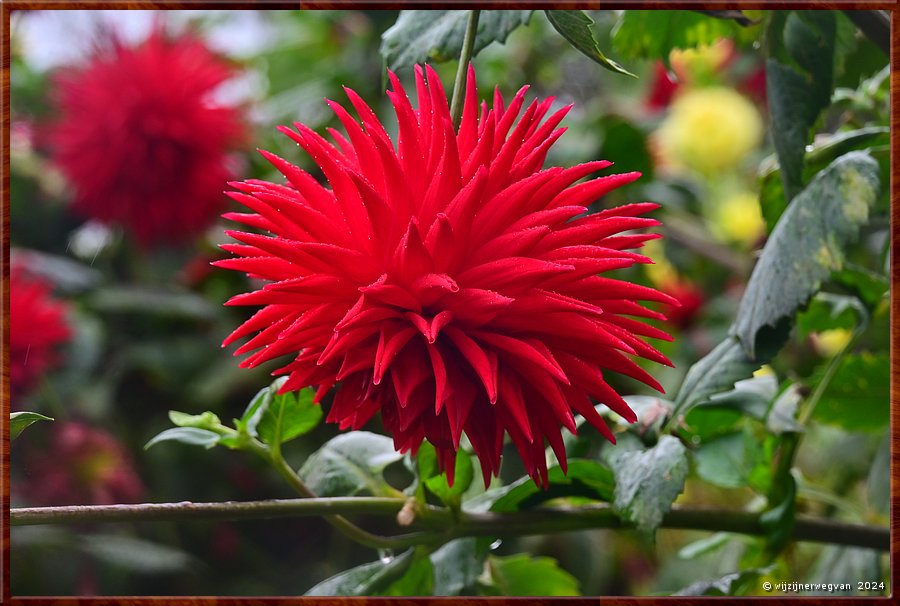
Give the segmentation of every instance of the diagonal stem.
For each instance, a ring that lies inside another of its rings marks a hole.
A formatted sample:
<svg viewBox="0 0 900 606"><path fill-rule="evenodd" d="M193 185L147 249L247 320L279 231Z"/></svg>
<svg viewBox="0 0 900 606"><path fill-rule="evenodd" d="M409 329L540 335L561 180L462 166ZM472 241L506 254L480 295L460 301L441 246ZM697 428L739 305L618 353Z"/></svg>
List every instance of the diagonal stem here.
<svg viewBox="0 0 900 606"><path fill-rule="evenodd" d="M451 116L451 120L454 127L458 127L462 113L463 107L463 102L466 85L466 78L468 66L472 58L480 13L480 10L473 10L469 12L469 16L453 89L450 112Z"/></svg>
<svg viewBox="0 0 900 606"><path fill-rule="evenodd" d="M881 49L886 55L890 56L891 36L891 26L889 13L881 10L844 10L843 12L857 27L861 32Z"/></svg>
<svg viewBox="0 0 900 606"><path fill-rule="evenodd" d="M411 545L431 543L440 539L442 533L413 533L391 537L374 534L359 527L341 515L333 513L325 513L321 516L335 528L352 540L363 545L377 549L390 549L407 547ZM291 487L296 492L307 499L317 499L317 495L308 487L283 457L279 449L273 450L255 439L248 442L248 449L257 454L272 465ZM405 500L400 498L401 507Z"/></svg>

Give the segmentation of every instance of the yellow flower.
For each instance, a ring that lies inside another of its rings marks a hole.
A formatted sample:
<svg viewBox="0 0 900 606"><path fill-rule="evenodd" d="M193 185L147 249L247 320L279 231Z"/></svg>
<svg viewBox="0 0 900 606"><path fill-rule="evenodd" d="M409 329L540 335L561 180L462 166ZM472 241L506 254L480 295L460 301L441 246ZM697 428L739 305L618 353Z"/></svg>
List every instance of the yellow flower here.
<svg viewBox="0 0 900 606"><path fill-rule="evenodd" d="M763 133L763 124L758 112L751 102L731 88L723 87L708 87L688 90L680 95L672 104L670 113L657 132L657 142L665 163L675 167L684 166L708 175L736 167L745 156L760 144Z"/></svg>
<svg viewBox="0 0 900 606"><path fill-rule="evenodd" d="M852 331L848 329L839 328L835 329L830 329L811 334L813 347L818 353L824 357L832 357L841 351L849 342L852 337Z"/></svg>
<svg viewBox="0 0 900 606"><path fill-rule="evenodd" d="M757 195L751 192L744 191L732 195L716 205L714 213L713 231L721 238L728 241L752 245L765 233L765 223L761 213Z"/></svg>

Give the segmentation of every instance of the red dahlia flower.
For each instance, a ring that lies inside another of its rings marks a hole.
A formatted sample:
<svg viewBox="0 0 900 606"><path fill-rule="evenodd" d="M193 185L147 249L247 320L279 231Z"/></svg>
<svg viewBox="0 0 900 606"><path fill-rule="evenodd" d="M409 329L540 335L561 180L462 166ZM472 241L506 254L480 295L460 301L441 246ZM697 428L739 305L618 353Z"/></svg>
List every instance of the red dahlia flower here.
<svg viewBox="0 0 900 606"><path fill-rule="evenodd" d="M541 169L547 150L565 130L556 128L570 107L563 108L542 122L553 100L533 101L523 112L525 87L507 105L497 91L492 106L477 102L474 72L470 69L459 131L452 126L445 93L435 72L428 67L416 70L419 107L414 111L398 79L390 73L393 90L387 93L396 111L400 130L396 148L371 109L351 89L346 91L361 120L361 126L339 104L328 102L346 129L347 137L331 129L336 147L302 124L280 129L313 157L331 186L321 187L310 175L269 152L260 152L288 178L288 186L255 180L236 183L233 198L255 212L225 216L274 235L230 231L242 243L222 246L239 257L216 263L269 280L261 290L233 297L228 304L266 306L230 335L225 344L257 332L236 353L254 352L242 364L251 367L288 353L295 359L275 373L290 374L283 391L317 385L317 401L339 383L327 419L345 429L362 427L378 410L399 451L416 451L425 438L437 448L440 465L451 476L463 432L481 461L485 482L498 473L504 434L508 433L535 482L546 483L545 441L549 443L564 469L566 462L560 426L576 431L573 413L580 413L610 440L615 439L590 400L592 396L631 422L636 416L604 379L605 370L623 373L659 389L658 383L627 357L634 354L669 365L665 357L639 337L669 338L665 333L628 316L662 318L634 300L674 301L653 289L596 275L651 260L629 251L656 235L622 232L659 224L640 215L657 207L654 203L633 204L586 215L586 206L614 188L639 178L636 172L601 177L573 186L580 179L611 164L602 160L570 168Z"/></svg>
<svg viewBox="0 0 900 606"><path fill-rule="evenodd" d="M144 246L183 241L205 227L223 208L221 185L229 176L227 151L241 140L244 130L236 109L214 105L210 97L218 86L233 75L230 65L214 56L200 41L188 36L170 41L158 27L142 45L130 49L116 39L106 51L99 51L84 69L65 71L58 76L56 94L61 117L50 136L55 162L76 188L74 207L83 215L107 223L121 224Z"/></svg>
<svg viewBox="0 0 900 606"><path fill-rule="evenodd" d="M40 377L58 362L58 346L68 341L71 332L66 320L66 305L53 299L50 293L50 288L45 282L27 275L22 267L14 265L11 270L9 292L9 343L10 387L14 406L15 399L31 388Z"/></svg>

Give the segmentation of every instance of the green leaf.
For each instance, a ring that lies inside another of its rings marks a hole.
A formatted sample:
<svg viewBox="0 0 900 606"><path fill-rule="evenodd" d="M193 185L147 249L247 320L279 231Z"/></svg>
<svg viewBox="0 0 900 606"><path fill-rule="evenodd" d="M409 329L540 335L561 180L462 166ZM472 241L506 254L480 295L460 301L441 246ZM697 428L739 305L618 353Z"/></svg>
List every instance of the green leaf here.
<svg viewBox="0 0 900 606"><path fill-rule="evenodd" d="M863 352L859 354L845 356L841 361L829 384L818 403L813 414L813 419L821 423L838 426L850 431L879 431L888 426L890 413L890 358L888 353L875 353ZM810 380L814 384L818 384L825 372L825 368L821 367Z"/></svg>
<svg viewBox="0 0 900 606"><path fill-rule="evenodd" d="M737 381L748 378L781 349L789 336L789 327L785 322L772 329L763 329L757 337L756 359L750 357L735 337L729 336L705 356L693 365L688 371L675 399L675 406L672 416L674 420L685 417L692 408L708 401L713 395L731 390Z"/></svg>
<svg viewBox="0 0 900 606"><path fill-rule="evenodd" d="M694 11L683 11L626 10L621 12L619 20L613 31L613 47L620 56L639 58L668 60L672 48L688 49L703 45L709 45L721 38L734 38L738 33L739 28L734 21L711 18Z"/></svg>
<svg viewBox="0 0 900 606"><path fill-rule="evenodd" d="M770 54L766 64L766 82L772 126L773 141L779 161L786 200L791 200L802 188L803 159L810 136L810 130L820 111L829 104L832 90L834 45L836 24L832 11L793 11L789 13L775 12L766 33Z"/></svg>
<svg viewBox="0 0 900 606"><path fill-rule="evenodd" d="M888 277L857 266L847 263L843 269L833 274L834 281L857 294L868 306L873 307L888 294L890 286Z"/></svg>
<svg viewBox="0 0 900 606"><path fill-rule="evenodd" d="M52 421L55 419L33 412L22 411L10 413L10 440L16 439L22 432L26 428L32 424L39 421Z"/></svg>
<svg viewBox="0 0 900 606"><path fill-rule="evenodd" d="M758 419L764 419L771 403L778 391L778 382L775 376L770 374L756 376L735 382L733 390L725 393L713 395L706 404L700 406L733 408L748 416Z"/></svg>
<svg viewBox="0 0 900 606"><path fill-rule="evenodd" d="M413 548L394 558L386 556L378 561L358 566L344 571L319 583L307 591L304 595L309 596L371 596L386 588L394 581L401 578L413 562Z"/></svg>
<svg viewBox="0 0 900 606"><path fill-rule="evenodd" d="M545 490L538 487L530 477L524 477L510 485L504 495L495 500L489 510L497 512L507 512L525 510L535 507L549 500L564 497L583 497L610 502L614 499L615 489L615 479L612 471L599 462L585 459L569 459L568 464L568 473L564 474L558 465L551 468L548 473L549 487Z"/></svg>
<svg viewBox="0 0 900 606"><path fill-rule="evenodd" d="M173 424L179 427L191 427L211 430L215 427L221 425L220 418L209 410L199 415L192 415L173 410L169 411L168 415Z"/></svg>
<svg viewBox="0 0 900 606"><path fill-rule="evenodd" d="M608 70L633 77L638 77L624 68L616 62L606 57L599 48L590 26L595 22L582 10L546 10L545 15L556 30L578 50Z"/></svg>
<svg viewBox="0 0 900 606"><path fill-rule="evenodd" d="M317 404L313 402L314 390L309 388L296 392L290 392L283 394L273 394L264 410L256 428L257 432L264 442L271 445L285 443L307 433L316 427L322 418L323 414L322 408ZM277 387L272 389L277 392Z"/></svg>
<svg viewBox="0 0 900 606"><path fill-rule="evenodd" d="M748 470L746 447L746 440L744 432L736 432L703 442L701 446L694 454L694 461L697 474L701 479L714 485L726 488L739 488L746 485L746 481Z"/></svg>
<svg viewBox="0 0 900 606"><path fill-rule="evenodd" d="M107 313L152 315L169 318L181 318L191 320L211 320L218 316L218 309L204 297L187 291L163 291L140 287L107 287L96 290L89 298L89 305L98 312Z"/></svg>
<svg viewBox="0 0 900 606"><path fill-rule="evenodd" d="M375 496L393 496L396 491L383 479L383 471L390 464L400 460L403 456L394 449L393 440L385 436L363 431L355 431L336 436L311 455L300 470L300 475L311 490L319 496L351 496L363 493L369 493Z"/></svg>
<svg viewBox="0 0 900 606"><path fill-rule="evenodd" d="M774 436L760 436L752 427L745 424L741 429L705 440L693 454L696 475L708 483L725 488L734 488L749 487L759 492L765 492L770 488L772 459L777 440Z"/></svg>
<svg viewBox="0 0 900 606"><path fill-rule="evenodd" d="M668 435L663 435L655 446L644 451L615 452L609 457L616 482L614 508L624 520L634 523L641 532L652 532L661 522L665 513L669 511L673 502L683 489L688 470L686 449L678 439Z"/></svg>
<svg viewBox="0 0 900 606"><path fill-rule="evenodd" d="M690 543L682 547L677 554L679 558L689 560L716 551L721 548L734 538L734 534L723 532L718 532L702 539Z"/></svg>
<svg viewBox="0 0 900 606"><path fill-rule="evenodd" d="M257 428L259 423L272 400L274 394L287 377L280 377L274 381L271 385L260 390L252 399L245 410L241 418L235 420L235 426L240 432L245 433L254 438L258 437L258 433Z"/></svg>
<svg viewBox="0 0 900 606"><path fill-rule="evenodd" d="M783 392L779 396L773 403L766 420L766 428L773 434L778 435L791 432L796 433L803 432L804 428L797 421L797 413L799 405L803 401L800 385L796 384L792 384Z"/></svg>
<svg viewBox="0 0 900 606"><path fill-rule="evenodd" d="M178 427L165 430L154 437L144 446L145 450L161 442L168 441L173 441L180 442L185 444L203 446L208 449L212 448L218 443L220 438L219 434L213 432L208 430L191 427Z"/></svg>
<svg viewBox="0 0 900 606"><path fill-rule="evenodd" d="M413 560L403 575L378 594L384 596L429 596L433 595L434 579L434 571L432 562L424 548L415 549Z"/></svg>
<svg viewBox="0 0 900 606"><path fill-rule="evenodd" d="M434 575L432 592L434 596L450 596L461 595L472 588L482 571L485 554L479 553L476 547L476 538L461 538L449 542L441 547L431 554L431 561Z"/></svg>
<svg viewBox="0 0 900 606"><path fill-rule="evenodd" d="M809 148L804 158L803 181L806 182L838 157L852 151L868 150L872 151L889 145L890 131L888 127L871 126L849 131L842 131L829 135L819 136ZM785 209L788 201L784 193L781 171L776 156L764 159L760 168L760 202L762 213L767 225L767 231L771 232Z"/></svg>
<svg viewBox="0 0 900 606"><path fill-rule="evenodd" d="M380 51L388 68L397 72L425 62L442 62L459 59L470 11L464 10L405 10L400 12L395 24L383 33ZM481 10L473 50L473 57L484 48L494 41L504 42L512 31L530 20L533 10Z"/></svg>
<svg viewBox="0 0 900 606"><path fill-rule="evenodd" d="M314 392L311 388L281 394L277 393L287 381L287 377L279 377L268 386L259 391L250 402L241 418L235 422L238 429L253 437L259 437L267 444L276 446L289 441L307 433L316 427L322 419L323 412L320 406L313 402Z"/></svg>
<svg viewBox="0 0 900 606"><path fill-rule="evenodd" d="M419 477L429 491L439 498L446 505L458 509L461 503L462 495L471 485L474 475L474 469L469 454L463 451L458 451L455 464L454 485L449 487L448 477L446 473L439 473L436 453L433 445L426 441L421 446L416 456Z"/></svg>
<svg viewBox="0 0 900 606"><path fill-rule="evenodd" d="M699 405L688 412L683 421L685 433L690 439L705 442L722 435L726 435L736 431L747 416L737 409L712 406Z"/></svg>
<svg viewBox="0 0 900 606"><path fill-rule="evenodd" d="M750 357L755 357L757 335L763 327L774 326L782 320L790 318L817 291L822 280L843 266L843 248L857 236L860 226L867 221L869 210L876 200L879 187L878 164L864 152L852 152L837 159L818 175L808 187L792 201L768 240L750 278L731 333L737 336Z"/></svg>
<svg viewBox="0 0 900 606"><path fill-rule="evenodd" d="M26 264L29 272L44 278L54 286L54 290L61 293L71 294L83 292L92 288L102 281L103 275L100 271L70 257L51 254L32 249L26 252L21 250L11 251L11 260L17 263L21 262Z"/></svg>
<svg viewBox="0 0 900 606"><path fill-rule="evenodd" d="M161 574L182 571L195 562L194 558L184 551L164 545L133 537L114 534L89 534L81 537L79 546L82 551L110 565L133 572L148 574Z"/></svg>
<svg viewBox="0 0 900 606"><path fill-rule="evenodd" d="M748 569L733 573L711 580L698 581L673 594L673 596L729 596L740 595L746 590L752 588L763 574L764 569Z"/></svg>
<svg viewBox="0 0 900 606"><path fill-rule="evenodd" d="M675 408L673 417L686 415L691 408L707 401L712 395L730 390L737 380L748 376L760 368L761 364L750 360L735 338L728 337L689 369L675 399Z"/></svg>
<svg viewBox="0 0 900 606"><path fill-rule="evenodd" d="M501 595L512 596L580 596L579 583L572 575L560 568L554 559L547 557L535 557L524 553L508 556L496 556L492 555L488 557L488 567L491 581Z"/></svg>

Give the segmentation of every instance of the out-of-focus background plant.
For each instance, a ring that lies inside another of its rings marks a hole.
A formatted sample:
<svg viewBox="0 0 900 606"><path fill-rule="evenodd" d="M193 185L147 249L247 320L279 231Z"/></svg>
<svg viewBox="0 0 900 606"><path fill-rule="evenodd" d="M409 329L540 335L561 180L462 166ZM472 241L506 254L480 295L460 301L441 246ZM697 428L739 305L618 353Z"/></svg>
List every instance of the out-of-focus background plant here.
<svg viewBox="0 0 900 606"><path fill-rule="evenodd" d="M604 197L602 207L643 200L657 201L664 237L643 249L656 263L621 271L622 277L658 288L682 303L664 310L674 341L657 344L676 366L653 372L669 395L652 397L639 382L617 376L614 386L638 412L639 424L614 424L620 443L613 449L588 433L565 440L572 463L567 480L553 468L547 494L520 482L521 463L510 457L487 494L478 479L450 494L427 464L413 465L375 437L360 449L365 480L347 494L399 495L415 475L428 485L428 502L502 512L607 500L636 530L597 529L495 540L458 539L435 551L376 552L349 541L320 518L31 526L11 529L12 594L274 594L333 593L536 595L658 594L759 595L764 579L817 582L876 583L865 595L890 595L888 556L874 549L789 540L797 515L882 526L888 523L889 248L888 59L876 28L847 12L723 11L715 16L691 11L590 11L590 27L578 11L484 11L474 61L483 95L533 85L529 95L574 105L546 165L568 166L596 159L611 159L619 172L642 171L643 178ZM341 126L322 99L343 99L343 85L356 91L384 118L390 115L384 64L412 83L412 64L429 60L451 88L467 11L444 11L442 20L414 11L23 11L12 14L10 126L10 410L47 416L12 442L11 506L248 500L296 496L262 461L239 453L170 442L145 450L142 446L170 425L167 410L240 419L276 364L243 370L221 341L248 313L221 303L253 285L239 274L211 267L226 239L220 213L238 208L221 193L228 178L279 179L255 148L267 149L313 172L316 166L275 128L298 120L318 131ZM675 499L675 505L760 513L764 536L657 527ZM295 469L336 449L337 429L314 418L283 450Z"/></svg>

